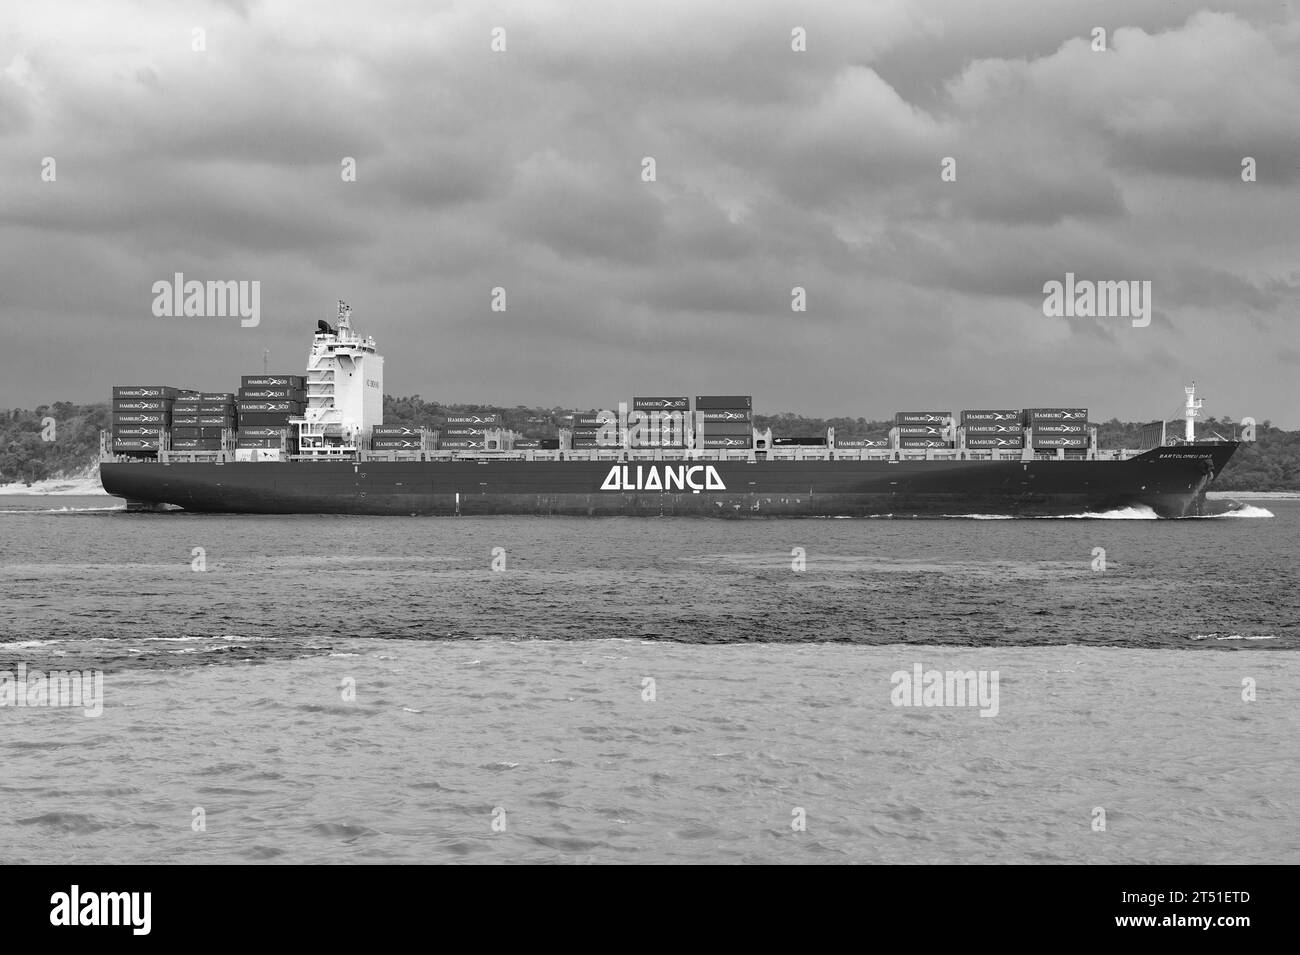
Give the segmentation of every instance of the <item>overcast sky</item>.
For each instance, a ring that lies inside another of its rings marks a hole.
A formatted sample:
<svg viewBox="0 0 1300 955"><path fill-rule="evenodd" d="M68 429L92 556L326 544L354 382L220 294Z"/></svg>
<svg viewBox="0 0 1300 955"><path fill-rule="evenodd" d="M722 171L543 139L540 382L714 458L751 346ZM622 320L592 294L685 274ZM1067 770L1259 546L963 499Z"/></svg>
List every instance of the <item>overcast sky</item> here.
<svg viewBox="0 0 1300 955"><path fill-rule="evenodd" d="M600 408L637 394L754 394L756 411L885 417L896 410L1081 405L1100 418L1148 419L1177 411L1185 382L1196 378L1210 412L1300 427L1300 12L1293 3L1022 0L531 2L208 2L5 3L0 18L0 407L106 399L111 384L142 383L231 391L271 353L270 372L301 373L316 319L332 320L340 297L386 356L385 391L448 401ZM155 318L152 285L179 272L188 279L260 281L261 325L242 329L237 318ZM1147 328L1121 318L1046 317L1043 284L1069 272L1081 279L1151 281L1154 310ZM791 311L792 287L806 288L807 312ZM1242 182L1242 158L1254 157L1257 182ZM956 160L956 182L940 180L944 156ZM489 308L496 286L506 288L506 312ZM1093 52L1093 27L1105 27L1107 51ZM356 159L356 182L341 177L344 156ZM505 52L491 50L493 28L505 29ZM794 28L806 30L806 52L791 49ZM645 156L654 157L656 181L642 181ZM55 181L42 181L44 158L55 159Z"/></svg>

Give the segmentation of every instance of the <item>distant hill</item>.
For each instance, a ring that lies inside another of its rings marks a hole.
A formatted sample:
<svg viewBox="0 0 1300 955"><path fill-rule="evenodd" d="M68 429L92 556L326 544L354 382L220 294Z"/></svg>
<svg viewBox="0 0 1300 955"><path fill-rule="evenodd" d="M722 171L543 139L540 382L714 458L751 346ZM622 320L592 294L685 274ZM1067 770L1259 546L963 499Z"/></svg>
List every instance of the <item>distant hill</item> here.
<svg viewBox="0 0 1300 955"><path fill-rule="evenodd" d="M94 464L99 450L99 431L109 426L109 406L105 403L86 405L57 402L32 409L0 410L0 484L69 477ZM1300 431L1282 431L1266 421L1256 426L1256 442L1244 444L1215 483L1216 490L1265 491L1300 491ZM528 437L554 435L566 415L577 409L516 407L512 408L426 401L417 395L408 397L384 396L385 424L439 427L441 417L451 413L501 412L505 426ZM844 417L812 418L785 411L771 415L755 415L756 425L779 436L809 436L823 434L827 427L834 427L839 438L884 438L893 422ZM1138 448L1141 424L1113 420L1096 423L1101 448ZM1217 434L1231 439L1239 427L1230 419L1207 418L1199 424L1198 434ZM44 419L54 419L53 441L43 440ZM1170 424L1171 434L1181 427L1180 421Z"/></svg>
<svg viewBox="0 0 1300 955"><path fill-rule="evenodd" d="M32 410L16 409L0 410L0 483L31 482L77 474L94 464L99 452L99 431L109 426L109 404L76 405L66 401ZM47 419L53 419L54 425L52 432L44 426ZM44 440L47 434L53 440Z"/></svg>

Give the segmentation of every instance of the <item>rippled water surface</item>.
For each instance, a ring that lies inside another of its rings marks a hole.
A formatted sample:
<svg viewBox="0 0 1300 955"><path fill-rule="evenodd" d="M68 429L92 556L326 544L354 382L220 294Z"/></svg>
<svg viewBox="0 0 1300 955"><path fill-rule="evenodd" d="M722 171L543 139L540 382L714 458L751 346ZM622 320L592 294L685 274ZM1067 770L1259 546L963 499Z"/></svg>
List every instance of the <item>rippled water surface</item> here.
<svg viewBox="0 0 1300 955"><path fill-rule="evenodd" d="M1295 861L1300 626L1296 565L1300 502L1272 501L1249 516L1200 520L705 521L511 518L454 519L125 515L108 499L10 498L0 502L0 670L102 668L105 709L97 719L74 709L0 707L0 862L769 861ZM891 674L922 667L999 671L1000 711L892 706ZM1106 809L1106 832L1091 829L1095 808ZM801 808L808 830L790 828ZM200 806L207 831L191 828Z"/></svg>

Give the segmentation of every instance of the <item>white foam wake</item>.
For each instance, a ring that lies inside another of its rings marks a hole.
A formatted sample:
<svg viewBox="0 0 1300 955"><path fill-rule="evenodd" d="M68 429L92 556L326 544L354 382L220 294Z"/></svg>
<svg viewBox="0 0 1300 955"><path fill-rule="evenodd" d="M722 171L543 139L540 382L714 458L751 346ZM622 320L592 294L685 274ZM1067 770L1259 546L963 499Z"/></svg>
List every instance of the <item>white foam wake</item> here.
<svg viewBox="0 0 1300 955"><path fill-rule="evenodd" d="M1259 507L1252 505L1245 505L1237 509L1217 514L1205 516L1211 518L1271 518L1276 516L1272 512L1265 508Z"/></svg>
<svg viewBox="0 0 1300 955"><path fill-rule="evenodd" d="M1061 515L1062 518L1071 519L1135 520L1160 520L1159 515L1147 505L1137 505L1100 512L1085 512L1078 514Z"/></svg>
<svg viewBox="0 0 1300 955"><path fill-rule="evenodd" d="M1070 519L1144 520L1160 520L1159 516L1150 508L1144 505L1139 505L1102 512L1085 512L1073 514L1047 515L1033 515L1031 519L1047 520ZM979 520L1014 520L1023 518L1015 515L988 513L970 513L966 514L944 514L945 518Z"/></svg>

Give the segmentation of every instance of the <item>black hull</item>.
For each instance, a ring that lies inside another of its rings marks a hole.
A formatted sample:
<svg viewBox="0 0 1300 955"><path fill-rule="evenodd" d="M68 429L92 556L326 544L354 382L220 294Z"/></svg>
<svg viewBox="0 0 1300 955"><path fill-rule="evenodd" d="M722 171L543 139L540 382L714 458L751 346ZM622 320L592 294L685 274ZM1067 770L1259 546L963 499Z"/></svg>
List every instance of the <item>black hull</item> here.
<svg viewBox="0 0 1300 955"><path fill-rule="evenodd" d="M102 463L101 476L105 491L141 505L175 505L190 511L257 514L500 515L781 517L933 517L986 514L1034 517L1067 515L1146 506L1162 517L1178 518L1200 514L1207 486L1236 450L1235 441L1157 448L1126 461L772 461L628 462L612 482L636 486L664 478L649 471L696 467L689 482L704 489L610 489L612 461L378 462ZM715 470L714 488L705 487L704 466Z"/></svg>

